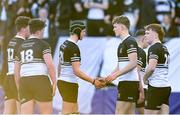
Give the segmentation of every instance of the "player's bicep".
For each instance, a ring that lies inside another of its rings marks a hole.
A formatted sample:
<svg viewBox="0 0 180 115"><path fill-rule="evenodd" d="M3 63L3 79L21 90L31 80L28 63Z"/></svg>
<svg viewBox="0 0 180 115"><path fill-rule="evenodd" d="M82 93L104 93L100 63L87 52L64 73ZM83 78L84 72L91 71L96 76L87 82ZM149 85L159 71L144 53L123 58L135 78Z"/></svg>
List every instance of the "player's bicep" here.
<svg viewBox="0 0 180 115"><path fill-rule="evenodd" d="M149 63L148 68L152 70L155 70L156 67L158 62L157 59L149 59Z"/></svg>
<svg viewBox="0 0 180 115"><path fill-rule="evenodd" d="M128 54L128 59L129 57L130 62L136 63L137 65L137 53L136 52Z"/></svg>
<svg viewBox="0 0 180 115"><path fill-rule="evenodd" d="M72 65L73 72L77 72L80 68L80 62L78 61L73 62L71 63Z"/></svg>
<svg viewBox="0 0 180 115"><path fill-rule="evenodd" d="M52 66L53 66L53 62L52 57L50 53L47 53L43 55L44 60L48 68Z"/></svg>

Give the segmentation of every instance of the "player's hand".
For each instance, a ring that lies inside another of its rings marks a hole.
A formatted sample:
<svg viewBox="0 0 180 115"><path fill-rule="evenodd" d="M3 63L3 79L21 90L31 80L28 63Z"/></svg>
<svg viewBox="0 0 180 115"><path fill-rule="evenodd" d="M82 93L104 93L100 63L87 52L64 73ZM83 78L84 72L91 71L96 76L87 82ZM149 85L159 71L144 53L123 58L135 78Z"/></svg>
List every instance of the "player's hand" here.
<svg viewBox="0 0 180 115"><path fill-rule="evenodd" d="M146 86L147 84L148 86L149 82L144 76L143 81Z"/></svg>
<svg viewBox="0 0 180 115"><path fill-rule="evenodd" d="M53 97L55 95L56 89L56 84L55 82L52 86L53 90L52 88L53 91L52 94Z"/></svg>
<svg viewBox="0 0 180 115"><path fill-rule="evenodd" d="M104 86L101 81L100 81L96 79L95 80L95 84L94 82L95 87L99 89L100 88L104 87Z"/></svg>
<svg viewBox="0 0 180 115"><path fill-rule="evenodd" d="M108 76L107 76L105 80L106 80L107 83L111 83L112 81L116 79L116 76L110 75Z"/></svg>
<svg viewBox="0 0 180 115"><path fill-rule="evenodd" d="M99 77L97 77L96 80L98 80L104 88L105 84L106 86L106 82L105 78Z"/></svg>
<svg viewBox="0 0 180 115"><path fill-rule="evenodd" d="M140 84L139 89L139 98L137 102L139 104L143 102L145 98L144 93L144 88L143 90L142 84Z"/></svg>

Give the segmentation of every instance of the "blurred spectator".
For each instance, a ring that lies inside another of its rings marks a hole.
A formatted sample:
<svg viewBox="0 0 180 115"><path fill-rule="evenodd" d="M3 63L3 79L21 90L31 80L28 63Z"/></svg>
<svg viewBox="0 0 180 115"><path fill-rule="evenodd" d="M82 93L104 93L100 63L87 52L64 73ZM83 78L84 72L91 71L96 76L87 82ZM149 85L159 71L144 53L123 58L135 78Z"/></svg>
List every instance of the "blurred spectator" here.
<svg viewBox="0 0 180 115"><path fill-rule="evenodd" d="M49 18L50 22L54 23L55 24L56 13L57 7L57 0L49 0L48 5L49 3Z"/></svg>
<svg viewBox="0 0 180 115"><path fill-rule="evenodd" d="M82 20L86 19L87 13L85 9L83 4L85 3L81 0L71 0L73 1L72 6L73 4L72 8L73 7L72 13L71 20Z"/></svg>
<svg viewBox="0 0 180 115"><path fill-rule="evenodd" d="M17 12L17 16L16 17L20 16L24 16L31 17L32 19L33 16L31 12L30 5L29 7L30 3L28 2L32 2L30 0L26 1L28 0L20 0L22 1L18 1L18 6L20 6Z"/></svg>
<svg viewBox="0 0 180 115"><path fill-rule="evenodd" d="M163 22L161 24L163 27L165 31L165 36L166 40L170 39L174 37L178 37L178 30L175 24L174 25L174 21L172 19L171 15L166 14L165 16L164 14Z"/></svg>
<svg viewBox="0 0 180 115"><path fill-rule="evenodd" d="M57 11L58 11L57 14L58 18L59 26L60 35L68 35L69 33L69 23L71 18L72 12L72 0L58 0L59 4L58 2Z"/></svg>
<svg viewBox="0 0 180 115"><path fill-rule="evenodd" d="M6 0L2 0L1 4L0 5L0 43L5 36L7 28L7 6L6 8L7 4Z"/></svg>
<svg viewBox="0 0 180 115"><path fill-rule="evenodd" d="M175 3L175 23L178 27L179 33L180 34L180 0L176 0ZM179 36L180 36L180 35L179 35Z"/></svg>
<svg viewBox="0 0 180 115"><path fill-rule="evenodd" d="M162 23L164 15L167 14L171 15L172 19L175 15L175 4L173 0L154 0L155 4L156 17L159 23Z"/></svg>
<svg viewBox="0 0 180 115"><path fill-rule="evenodd" d="M123 11L123 6L124 8L123 3L123 1L121 0L109 0L109 7L105 12L105 16L104 20L106 25L105 30L107 36L114 36L114 34L112 24L112 19L117 16L122 15Z"/></svg>
<svg viewBox="0 0 180 115"><path fill-rule="evenodd" d="M123 0L123 6L124 4L123 11L124 9L123 13L126 17L127 16L130 21L130 32L132 33L136 30L136 26L139 16L139 8L138 4L139 0Z"/></svg>
<svg viewBox="0 0 180 115"><path fill-rule="evenodd" d="M109 4L108 0L86 0L84 4L85 8L89 9L88 10L87 23L87 28L88 26L87 31L89 32L87 32L89 36L104 36L105 34L105 26L104 22L105 14L105 10L107 10L109 6Z"/></svg>
<svg viewBox="0 0 180 115"><path fill-rule="evenodd" d="M138 30L140 28L142 28L147 25L151 23L155 23L156 21L156 16L155 9L154 0L139 0L139 5L140 9L138 22L137 25Z"/></svg>
<svg viewBox="0 0 180 115"><path fill-rule="evenodd" d="M48 9L48 0L35 0L32 2L34 2L31 7L31 10L33 17L37 18L38 16L39 9L44 8Z"/></svg>
<svg viewBox="0 0 180 115"><path fill-rule="evenodd" d="M48 13L47 9L43 8L40 8L39 11L38 15L40 19L41 18L44 22L45 20L46 27L45 25L43 36L43 40L44 40L49 43L52 49L52 52L54 52L54 50L56 43L53 42L56 42L56 35L55 28L54 24L51 23L48 17Z"/></svg>

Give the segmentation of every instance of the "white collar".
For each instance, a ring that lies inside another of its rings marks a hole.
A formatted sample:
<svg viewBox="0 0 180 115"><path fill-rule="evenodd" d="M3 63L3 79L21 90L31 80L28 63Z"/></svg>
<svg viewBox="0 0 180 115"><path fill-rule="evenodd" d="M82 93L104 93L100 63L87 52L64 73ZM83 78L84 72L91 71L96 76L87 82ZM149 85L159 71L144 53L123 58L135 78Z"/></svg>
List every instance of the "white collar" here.
<svg viewBox="0 0 180 115"><path fill-rule="evenodd" d="M76 44L78 44L72 39L71 38L67 39L67 40Z"/></svg>
<svg viewBox="0 0 180 115"><path fill-rule="evenodd" d="M122 38L122 42L130 36L129 33L128 35Z"/></svg>
<svg viewBox="0 0 180 115"><path fill-rule="evenodd" d="M23 36L17 35L14 37L24 39L25 41L25 38Z"/></svg>
<svg viewBox="0 0 180 115"><path fill-rule="evenodd" d="M35 38L40 39L36 36L31 35L28 39Z"/></svg>

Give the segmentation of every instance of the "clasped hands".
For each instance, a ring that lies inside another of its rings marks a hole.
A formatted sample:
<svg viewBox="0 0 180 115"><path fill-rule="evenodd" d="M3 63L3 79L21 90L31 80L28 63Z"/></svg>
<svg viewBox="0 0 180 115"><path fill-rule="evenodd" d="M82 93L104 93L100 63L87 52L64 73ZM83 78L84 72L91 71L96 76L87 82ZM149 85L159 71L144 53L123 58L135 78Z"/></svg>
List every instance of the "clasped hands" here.
<svg viewBox="0 0 180 115"><path fill-rule="evenodd" d="M99 89L100 88L102 88L106 86L106 84L111 82L115 79L117 79L113 76L110 75L105 78L103 77L104 78L100 77L97 77L95 80L94 86Z"/></svg>

